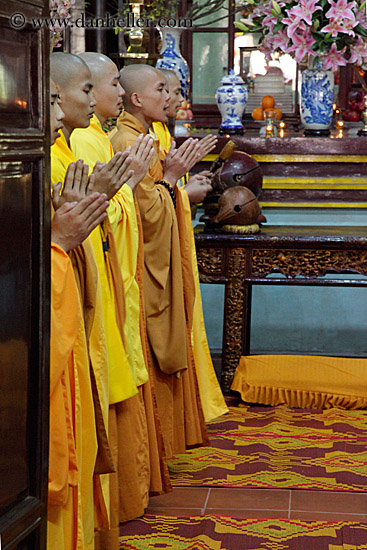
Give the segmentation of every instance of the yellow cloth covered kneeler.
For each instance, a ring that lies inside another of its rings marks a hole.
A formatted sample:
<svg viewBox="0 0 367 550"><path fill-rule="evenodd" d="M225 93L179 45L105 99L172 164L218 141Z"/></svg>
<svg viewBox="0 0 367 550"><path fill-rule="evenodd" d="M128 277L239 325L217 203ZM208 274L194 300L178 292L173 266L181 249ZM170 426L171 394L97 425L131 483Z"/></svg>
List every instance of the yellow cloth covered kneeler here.
<svg viewBox="0 0 367 550"><path fill-rule="evenodd" d="M242 357L236 370L231 389L239 392L243 401L261 403L268 405L278 405L285 404L290 407L324 409L335 407L347 409L367 408L367 359L360 359L322 356L276 355L255 355Z"/></svg>
<svg viewBox="0 0 367 550"><path fill-rule="evenodd" d="M190 202L184 187L180 189L184 210L186 228L192 256L192 265L195 283L195 297L193 317L192 337L193 351L200 395L204 416L206 422L228 412L213 366L206 335L202 305L199 276L197 264L196 252L193 228L192 223ZM170 147L172 138L166 125L162 123L153 123L153 128L159 140L161 150L166 155Z"/></svg>

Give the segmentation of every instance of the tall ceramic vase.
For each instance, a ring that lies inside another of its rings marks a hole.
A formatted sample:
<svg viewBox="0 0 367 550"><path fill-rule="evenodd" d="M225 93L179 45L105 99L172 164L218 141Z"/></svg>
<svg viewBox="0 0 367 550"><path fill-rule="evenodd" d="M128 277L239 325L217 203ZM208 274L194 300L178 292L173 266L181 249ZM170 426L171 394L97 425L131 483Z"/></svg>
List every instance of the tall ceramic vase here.
<svg viewBox="0 0 367 550"><path fill-rule="evenodd" d="M229 74L223 77L217 90L215 96L218 108L222 117L222 121L219 130L219 134L244 134L244 128L242 122L242 117L248 98L248 88L241 77L234 74L233 68L232 70L231 68Z"/></svg>
<svg viewBox="0 0 367 550"><path fill-rule="evenodd" d="M302 123L305 128L305 135L329 135L329 128L332 121L334 97L334 75L332 71L323 69L323 59L321 57L315 59L313 67L309 61L308 69L304 70L301 77L300 104L300 114Z"/></svg>
<svg viewBox="0 0 367 550"><path fill-rule="evenodd" d="M156 66L158 68L166 69L175 71L181 85L182 93L187 100L188 96L190 79L188 63L183 57L180 50L180 37L183 29L177 28L166 28L161 29L162 39L162 44L160 52L163 56L162 58L157 61Z"/></svg>

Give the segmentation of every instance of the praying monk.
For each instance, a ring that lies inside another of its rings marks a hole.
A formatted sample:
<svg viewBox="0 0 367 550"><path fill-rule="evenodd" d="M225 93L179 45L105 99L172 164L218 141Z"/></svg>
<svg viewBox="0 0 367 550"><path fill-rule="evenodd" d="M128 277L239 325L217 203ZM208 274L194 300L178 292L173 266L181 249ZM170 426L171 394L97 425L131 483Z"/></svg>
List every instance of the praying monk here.
<svg viewBox="0 0 367 550"><path fill-rule="evenodd" d="M89 366L87 344L82 316L82 305L68 252L81 244L91 231L107 217L106 210L108 204L106 195L93 193L79 202L66 203L53 215L51 234L51 301L50 382L49 471L47 521L47 549L52 550L80 550L86 548L82 521L81 504L83 455L87 453L96 454L97 440L92 392L89 376ZM52 145L59 135L64 115L58 103L58 96L55 84L51 81L50 135ZM74 168L68 172L67 176L76 186L80 186L82 173ZM87 428L87 434L81 433Z"/></svg>
<svg viewBox="0 0 367 550"><path fill-rule="evenodd" d="M180 193L175 187L185 162L194 162L197 157L195 140L187 140L183 147L170 154L176 161L168 173L164 173L162 164L163 156L159 153L158 142L154 139L155 154L148 171L136 191L143 231L144 249L144 279L143 284L147 331L153 364L153 370L159 417L161 422L167 459L176 453L182 453L189 447L209 444L200 400L190 338L194 297L194 281ZM154 121L167 121L169 98L164 78L158 70L146 65L130 65L123 69L120 81L125 90L124 103L126 111L119 117L116 131L111 139L114 150L119 151L133 145L141 132L148 133Z"/></svg>
<svg viewBox="0 0 367 550"><path fill-rule="evenodd" d="M201 401L206 422L228 412L213 366L206 335L201 297L199 277L191 212L190 203L201 202L211 189L211 172L203 171L198 174L190 177L184 176L184 186L180 187L185 216L186 227L192 256L192 264L195 282L195 296L192 335L192 343ZM181 84L175 72L167 69L160 69L167 81L170 98L168 116L175 118L178 110L184 99L181 93ZM162 122L153 122L153 129L159 140L160 149L166 157L171 146L172 139L166 124ZM215 146L217 140L214 136L209 135L199 142L201 149L201 161Z"/></svg>
<svg viewBox="0 0 367 550"><path fill-rule="evenodd" d="M124 303L122 278L113 246L114 242L105 220L103 226L99 225L85 242L70 254L72 260L80 298L83 308L83 318L89 355L90 381L92 387L98 440L98 451L83 453L80 469L83 480L80 503L81 514L80 521L83 529L85 542L83 548L94 548L94 526L109 529L109 476L102 476L115 470L107 438L109 401L120 402L133 396L138 391L128 364L123 344L123 319ZM75 128L88 126L93 115L95 102L93 94L90 71L84 61L72 54L57 53L51 55L51 73L59 90L65 115L63 132L51 149L51 180L55 185L54 200L55 208L61 207L64 200L80 200L90 191L91 181L95 190L105 189L109 199L124 183L129 181L133 172L127 168L130 161L127 152L117 155L106 165L96 167L88 179L88 169L80 160L76 162L69 145L71 135ZM59 193L65 175L73 166L78 170L84 170L80 187L65 185ZM88 437L90 430L83 417L82 437Z"/></svg>
<svg viewBox="0 0 367 550"><path fill-rule="evenodd" d="M124 330L127 358L139 390L139 395L121 403L110 407L110 441L116 452L115 460L118 471L118 478L113 481L111 497L120 501L119 521L127 521L142 515L148 503L149 492L156 494L170 489L168 469L163 450L163 441L155 401L152 373L148 373L149 368L141 293L137 278L137 273L139 246L139 233L133 193L125 184L111 199L108 214L114 237L123 278L126 307ZM71 136L71 148L76 157L81 157L90 165L100 162L108 162L114 154L108 137L102 128L108 117L117 117L120 113L124 91L119 84L119 73L117 67L108 57L96 52L87 52L80 55L91 71L94 95L96 99L95 114L89 127L85 129L76 129ZM152 141L149 135L144 138L147 153L145 165L139 167L132 150L130 155L133 159L130 166L134 171L134 177L139 180L145 176L153 156ZM107 547L107 534L99 533L103 549Z"/></svg>

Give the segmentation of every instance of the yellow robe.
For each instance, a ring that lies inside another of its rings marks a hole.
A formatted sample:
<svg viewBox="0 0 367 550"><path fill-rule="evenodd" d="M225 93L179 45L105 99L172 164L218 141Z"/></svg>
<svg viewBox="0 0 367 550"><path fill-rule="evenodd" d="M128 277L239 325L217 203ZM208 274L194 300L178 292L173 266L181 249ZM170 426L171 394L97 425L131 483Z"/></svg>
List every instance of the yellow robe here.
<svg viewBox="0 0 367 550"><path fill-rule="evenodd" d="M200 394L203 411L206 422L207 422L229 411L228 410L214 370L206 335L203 312L200 288L200 283L197 262L194 234L192 224L190 202L184 187L180 188L182 195L186 226L190 245L195 283L195 297L192 336L193 350ZM158 122L153 124L153 129L159 140L161 150L165 156L168 152L171 144L171 136L166 125Z"/></svg>
<svg viewBox="0 0 367 550"><path fill-rule="evenodd" d="M136 262L138 247L138 232L133 194L131 188L125 184L110 201L108 212L109 219L115 239L116 249L123 280L125 300L124 345L129 366L133 374L137 387L148 380L148 374L145 365L141 343L140 331L135 327L139 316L139 289L135 279L136 269ZM94 115L88 128L74 130L70 139L71 148L75 157L84 159L92 170L97 161L109 163L113 155L112 147L107 135L103 130L97 117Z"/></svg>
<svg viewBox="0 0 367 550"><path fill-rule="evenodd" d="M102 246L103 227L99 226L95 229L87 240L70 254L74 266L74 270L78 285L83 314L90 361L94 402L94 413L97 420L97 432L99 448L97 457L85 455L82 474L90 472L90 465L93 465L90 490L83 499L83 509L87 510L82 523L90 545L84 548L94 548L94 527L108 528L109 518L109 477L104 475L94 475L115 471L107 439L108 425L108 411L110 399L127 399L138 392L128 365L122 342L122 335L117 326ZM51 149L51 183L63 182L68 165L76 160L69 147L62 133ZM94 503L95 515L92 509Z"/></svg>
<svg viewBox="0 0 367 550"><path fill-rule="evenodd" d="M159 158L158 145L155 141L156 154L146 175L139 184L136 193L142 223L144 244L144 297L148 339L152 354L158 410L162 427L167 458L178 452L184 452L188 446L207 444L208 440L201 407L191 347L190 336L194 295L194 282L180 194L176 191L177 210L174 209L170 195L164 186L155 183L162 177L161 161L163 157ZM125 150L127 146L134 144L139 134L144 132L143 126L135 117L125 112L118 120L117 129L111 140L115 152Z"/></svg>
<svg viewBox="0 0 367 550"><path fill-rule="evenodd" d="M71 262L67 254L58 245L52 245L51 256L51 334L50 357L50 439L49 462L49 493L47 544L48 550L81 550L93 548L93 539L85 523L88 515L88 499L90 495L94 466L97 454L97 441L87 345L82 317L81 305Z"/></svg>
<svg viewBox="0 0 367 550"><path fill-rule="evenodd" d="M103 250L103 243L105 239L105 228L100 224L91 234L87 240L92 244L99 275L102 298L102 311L97 311L96 323L100 322L100 315L103 315L104 335L99 325L92 328L92 345L90 350L93 367L98 371L105 382L102 386L106 388L106 381L108 377L109 397L109 403L117 403L132 396L137 393L136 385L129 367L122 339L116 321L114 297L111 288L111 277L108 260ZM67 167L71 162L75 162L77 158L84 158L79 155L74 155L67 144L63 133L51 148L51 178L53 183L64 180ZM108 403L105 399L103 408L106 423L107 425ZM105 339L107 348L103 349L103 339ZM106 367L108 357L108 371ZM90 170L94 167L89 166Z"/></svg>
<svg viewBox="0 0 367 550"><path fill-rule="evenodd" d="M135 376L136 385L140 387L138 396L123 403L118 403L110 409L110 442L115 445L114 456L119 476L111 481L111 503L112 515L120 521L131 520L143 514L149 500L149 491L159 493L170 489L168 469L163 453L163 442L158 419L155 410L155 396L148 373L142 343L144 336L140 321L140 288L136 277L139 245L139 233L133 194L129 186L124 185L110 201L108 211L109 221L112 228L117 257L122 273L126 307L125 313L124 332L128 363ZM76 158L83 158L90 168L98 162L109 162L113 155L112 149L108 136L103 130L97 117L94 116L89 127L85 129L75 129L71 136L71 146ZM114 543L114 533L112 528L109 533L99 533L99 544L102 549L112 548Z"/></svg>

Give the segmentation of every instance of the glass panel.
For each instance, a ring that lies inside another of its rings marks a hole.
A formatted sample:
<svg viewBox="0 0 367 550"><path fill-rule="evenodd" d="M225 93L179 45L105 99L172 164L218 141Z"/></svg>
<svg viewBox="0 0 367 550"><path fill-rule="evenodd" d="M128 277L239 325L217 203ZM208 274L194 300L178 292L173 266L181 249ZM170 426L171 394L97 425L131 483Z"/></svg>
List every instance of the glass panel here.
<svg viewBox="0 0 367 550"><path fill-rule="evenodd" d="M30 100L29 93L30 85L29 81L30 75L30 51L28 43L22 35L18 32L4 29L0 41L0 112L15 113L25 113L30 111Z"/></svg>
<svg viewBox="0 0 367 550"><path fill-rule="evenodd" d="M219 28L228 27L228 8L229 2L224 2L224 7L211 13L210 14L199 18L195 14L193 18L195 22L195 25L210 27L214 27ZM199 5L208 4L208 0L197 0L195 3ZM213 9L209 6L206 6L201 13L204 14Z"/></svg>
<svg viewBox="0 0 367 550"><path fill-rule="evenodd" d="M251 353L305 353L347 356L367 356L367 342L365 336L367 329L367 313L363 297L365 293L365 288L303 287L254 285L252 292ZM357 275L342 274L342 279L364 279L364 277ZM334 279L336 275L326 275L324 279ZM277 273L276 277L285 278Z"/></svg>
<svg viewBox="0 0 367 550"><path fill-rule="evenodd" d="M27 447L27 402L30 335L31 273L31 236L32 232L31 219L31 175L25 175L21 173L20 163L0 163L0 233L2 237L0 251L0 319L4 322L0 322L0 377L1 383L0 406L0 442L7 442L0 454L0 511L19 499L21 495L27 492L28 484Z"/></svg>
<svg viewBox="0 0 367 550"><path fill-rule="evenodd" d="M192 73L192 102L202 104L215 104L215 91L219 85L221 79L228 71L228 34L219 32L221 33L193 33L193 65L194 69Z"/></svg>

